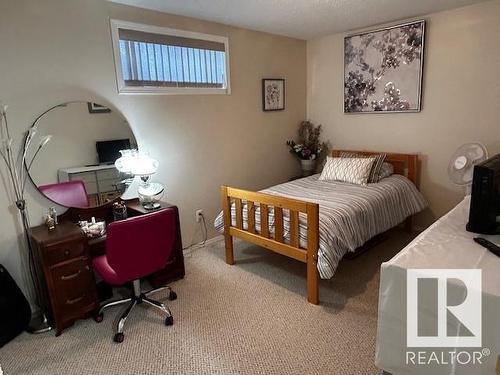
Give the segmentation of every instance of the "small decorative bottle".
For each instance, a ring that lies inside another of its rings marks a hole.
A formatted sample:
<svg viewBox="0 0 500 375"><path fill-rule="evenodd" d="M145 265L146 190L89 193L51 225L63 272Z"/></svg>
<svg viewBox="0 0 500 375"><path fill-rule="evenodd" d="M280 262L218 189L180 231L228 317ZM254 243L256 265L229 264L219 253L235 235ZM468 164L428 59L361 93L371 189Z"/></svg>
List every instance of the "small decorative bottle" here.
<svg viewBox="0 0 500 375"><path fill-rule="evenodd" d="M55 208L56 207L50 207L49 210L49 216L53 219L54 223L54 225L57 225L58 223L57 212Z"/></svg>
<svg viewBox="0 0 500 375"><path fill-rule="evenodd" d="M44 218L45 225L46 225L49 231L55 229L55 224L54 220L50 214L46 214Z"/></svg>

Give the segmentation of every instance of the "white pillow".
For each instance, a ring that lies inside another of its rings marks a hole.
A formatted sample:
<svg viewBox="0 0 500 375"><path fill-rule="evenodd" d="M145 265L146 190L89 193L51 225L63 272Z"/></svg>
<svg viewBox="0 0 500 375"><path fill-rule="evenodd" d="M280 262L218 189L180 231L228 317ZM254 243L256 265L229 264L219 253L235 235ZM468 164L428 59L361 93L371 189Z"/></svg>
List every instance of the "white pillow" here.
<svg viewBox="0 0 500 375"><path fill-rule="evenodd" d="M362 185L366 185L367 184L371 169L375 160L375 157L365 158L337 158L328 156L324 167L319 179L325 181L339 181Z"/></svg>

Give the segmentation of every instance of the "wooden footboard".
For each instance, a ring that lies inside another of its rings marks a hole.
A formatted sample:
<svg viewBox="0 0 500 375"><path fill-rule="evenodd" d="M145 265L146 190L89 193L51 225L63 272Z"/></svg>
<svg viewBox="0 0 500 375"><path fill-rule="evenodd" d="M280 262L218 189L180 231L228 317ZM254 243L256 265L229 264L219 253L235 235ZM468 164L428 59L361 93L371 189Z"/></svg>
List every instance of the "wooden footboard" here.
<svg viewBox="0 0 500 375"><path fill-rule="evenodd" d="M233 244L232 237L237 237L283 255L293 258L307 264L307 301L313 304L319 304L317 260L319 241L319 204L261 193L221 186L221 192L224 221L224 231L226 255L226 264L234 265ZM299 229L299 212L307 216L307 249L300 248ZM285 243L284 235L283 210L289 210L290 226L290 243ZM271 206L274 211L274 234L272 234L269 225L269 211ZM260 232L256 231L255 214L256 207L260 207ZM244 228L243 215L244 206L247 212L247 229ZM231 208L234 202L236 221L232 221Z"/></svg>
<svg viewBox="0 0 500 375"><path fill-rule="evenodd" d="M221 186L222 205L224 216L224 231L226 254L226 263L232 265L234 261L232 237L237 237L307 264L307 285L308 301L313 304L319 304L317 260L319 243L319 204L267 194ZM418 173L418 156L414 154L386 153L385 161L393 165L394 173L404 175L418 187L417 179ZM307 249L300 248L299 231L299 212L307 216ZM284 237L283 214L284 209L289 211L290 225L290 243L285 243ZM368 156L381 152L349 150L332 150L330 154L334 157L339 157L343 151ZM274 234L272 234L269 225L268 216L270 207L274 209ZM261 230L257 233L255 219L256 207L260 207L260 216ZM244 227L243 214L245 208L248 215L247 229ZM233 203L235 208L235 223L232 222L231 210ZM411 231L411 216L405 223L406 228Z"/></svg>

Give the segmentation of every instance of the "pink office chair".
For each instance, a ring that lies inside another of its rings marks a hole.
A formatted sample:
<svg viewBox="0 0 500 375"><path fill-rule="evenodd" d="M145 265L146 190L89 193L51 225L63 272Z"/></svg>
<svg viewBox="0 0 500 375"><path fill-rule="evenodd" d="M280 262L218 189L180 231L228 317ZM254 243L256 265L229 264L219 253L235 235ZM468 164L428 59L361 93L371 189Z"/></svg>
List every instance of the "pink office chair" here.
<svg viewBox="0 0 500 375"><path fill-rule="evenodd" d="M140 279L150 275L165 267L173 248L176 229L176 208L167 208L159 211L111 223L107 228L106 248L105 255L94 258L93 262L94 270L106 283L117 286L132 282L133 292L131 297L107 303L101 307L95 318L97 322L103 321L103 310L109 307L124 304L130 302L128 306L119 319L117 330L114 336L114 342L121 343L124 339L123 329L127 317L135 305L144 302L160 310L166 314L165 325L169 326L173 324L173 318L169 309L162 303L149 298L148 295L159 290L168 289L170 301L176 299L176 294L167 286L150 290L142 293L140 286Z"/></svg>
<svg viewBox="0 0 500 375"><path fill-rule="evenodd" d="M67 207L75 207L82 208L89 207L89 202L85 186L82 180L74 180L73 181L44 185L38 187L39 191L52 201Z"/></svg>

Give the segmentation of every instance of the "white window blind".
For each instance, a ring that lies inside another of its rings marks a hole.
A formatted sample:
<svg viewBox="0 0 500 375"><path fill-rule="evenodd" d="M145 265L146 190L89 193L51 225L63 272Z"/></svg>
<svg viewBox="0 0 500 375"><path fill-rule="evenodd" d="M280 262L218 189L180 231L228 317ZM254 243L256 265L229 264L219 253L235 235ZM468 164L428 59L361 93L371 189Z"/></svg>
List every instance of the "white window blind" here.
<svg viewBox="0 0 500 375"><path fill-rule="evenodd" d="M229 89L228 64L228 38L176 30L112 20L112 27L113 41L115 45L115 59L119 91L126 93L141 93L145 92L154 93L228 93Z"/></svg>

